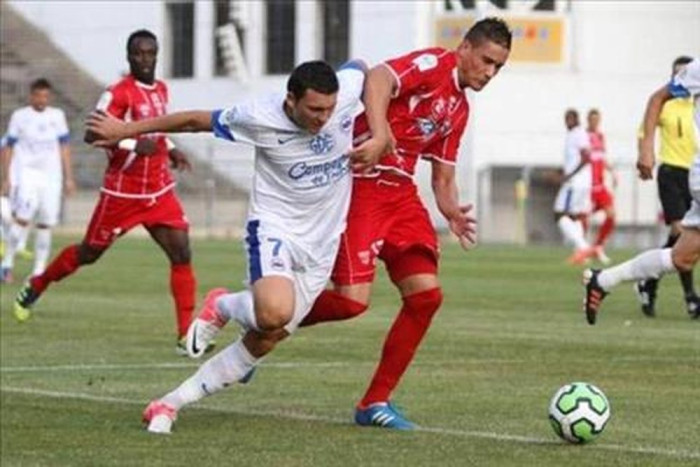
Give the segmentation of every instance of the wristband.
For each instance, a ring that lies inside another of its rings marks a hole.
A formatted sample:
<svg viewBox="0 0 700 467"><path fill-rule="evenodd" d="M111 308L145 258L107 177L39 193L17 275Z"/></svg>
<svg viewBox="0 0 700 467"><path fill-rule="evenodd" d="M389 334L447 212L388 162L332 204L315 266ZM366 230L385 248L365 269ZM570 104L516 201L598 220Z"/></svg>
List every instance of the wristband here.
<svg viewBox="0 0 700 467"><path fill-rule="evenodd" d="M124 150L133 151L136 149L137 144L137 140L136 139L132 139L128 139L119 140L118 147L119 148Z"/></svg>

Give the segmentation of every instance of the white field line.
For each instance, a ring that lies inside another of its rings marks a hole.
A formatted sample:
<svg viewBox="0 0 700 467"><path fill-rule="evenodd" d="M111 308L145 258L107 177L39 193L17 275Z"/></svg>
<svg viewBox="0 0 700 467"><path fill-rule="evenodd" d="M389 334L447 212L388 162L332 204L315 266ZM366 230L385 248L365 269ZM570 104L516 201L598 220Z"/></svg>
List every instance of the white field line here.
<svg viewBox="0 0 700 467"><path fill-rule="evenodd" d="M451 429L435 427L420 427L417 431L429 433L459 437L488 439L498 441L537 445L561 445L560 442L549 439L529 437L491 432ZM60 399L72 399L103 403L110 403L145 406L147 401L106 396L99 396L83 393L53 391L19 387L4 386L0 388L0 392L12 393ZM269 417L303 421L312 421L344 425L349 424L349 420L285 411L262 411L220 408L198 404L189 409L204 410L213 412L247 416L254 416ZM694 451L658 448L653 446L643 447L596 443L585 447L588 449L640 454L646 454L681 459L700 459L700 451Z"/></svg>
<svg viewBox="0 0 700 467"><path fill-rule="evenodd" d="M186 368L196 368L203 363L205 359L196 361L192 360L177 363L169 362L158 362L138 364L75 364L44 366L20 366L0 367L0 373L54 372L71 371L83 371L102 370L106 371L123 370L177 369ZM259 366L274 368L318 368L345 367L365 365L376 365L376 360L362 362L352 361L307 362L301 361L279 362L264 362ZM526 361L519 359L468 359L459 361L465 364L484 363L492 364L497 363L507 364L512 363L518 364ZM413 366L435 366L445 364L453 365L457 361L426 361L416 362Z"/></svg>

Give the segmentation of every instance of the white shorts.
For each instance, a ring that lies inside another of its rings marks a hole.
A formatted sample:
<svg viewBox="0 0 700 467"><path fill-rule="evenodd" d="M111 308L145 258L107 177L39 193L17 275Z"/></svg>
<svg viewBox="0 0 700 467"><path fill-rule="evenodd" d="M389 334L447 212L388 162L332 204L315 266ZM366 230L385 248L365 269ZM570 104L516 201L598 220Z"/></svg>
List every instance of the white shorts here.
<svg viewBox="0 0 700 467"><path fill-rule="evenodd" d="M591 198L591 192L589 187L578 187L565 184L560 189L557 195L554 205L554 213L579 214L586 214L590 212L592 207Z"/></svg>
<svg viewBox="0 0 700 467"><path fill-rule="evenodd" d="M325 288L331 274L336 257L340 238L331 239L324 245L311 252L302 247L302 243L276 226L265 225L261 220L249 220L246 227L247 233L245 240L248 265L248 280L249 286L262 277L281 276L289 278L294 283L295 297L294 314L291 321L284 328L291 334L309 312L316 299Z"/></svg>
<svg viewBox="0 0 700 467"><path fill-rule="evenodd" d="M21 220L30 221L51 227L58 223L61 204L61 184L54 182L47 182L45 178L33 176L33 173L22 174L18 179L17 183L12 186L11 200L12 210L15 217Z"/></svg>
<svg viewBox="0 0 700 467"><path fill-rule="evenodd" d="M690 208L686 213L681 223L682 226L688 228L700 228L700 155L697 155L689 173L689 187L693 200Z"/></svg>

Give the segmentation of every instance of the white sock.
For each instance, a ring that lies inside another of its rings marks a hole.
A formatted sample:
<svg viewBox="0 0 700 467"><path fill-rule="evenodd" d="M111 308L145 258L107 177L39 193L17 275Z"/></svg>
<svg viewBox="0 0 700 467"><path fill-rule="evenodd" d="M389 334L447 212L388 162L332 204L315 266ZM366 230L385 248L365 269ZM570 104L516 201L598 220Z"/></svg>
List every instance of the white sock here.
<svg viewBox="0 0 700 467"><path fill-rule="evenodd" d="M21 229L18 234L18 238L15 252L26 250L27 246L28 238L30 230L29 225Z"/></svg>
<svg viewBox="0 0 700 467"><path fill-rule="evenodd" d="M259 363L261 359L257 359L250 354L243 344L241 337L237 341L227 347L200 366L196 373L181 384L178 388L164 396L161 400L178 410L184 406L199 400L237 382Z"/></svg>
<svg viewBox="0 0 700 467"><path fill-rule="evenodd" d="M36 276L40 275L44 272L51 250L52 234L51 229L47 228L36 228L34 248L35 247L34 267L32 276Z"/></svg>
<svg viewBox="0 0 700 467"><path fill-rule="evenodd" d="M629 260L616 266L603 270L598 276L598 283L604 290L609 290L621 282L626 281L636 281L646 279L657 278L666 273L676 271L672 261L671 248L651 250L644 252Z"/></svg>
<svg viewBox="0 0 700 467"><path fill-rule="evenodd" d="M2 268L6 268L11 269L14 264L14 258L16 253L19 249L23 238L26 246L26 236L29 229L16 223L13 223L10 228L6 248L5 255L2 260Z"/></svg>
<svg viewBox="0 0 700 467"><path fill-rule="evenodd" d="M249 290L244 290L239 292L226 294L217 298L216 305L219 312L226 320L234 320L245 329L259 330L256 319L255 314L252 292Z"/></svg>
<svg viewBox="0 0 700 467"><path fill-rule="evenodd" d="M585 239L583 226L581 222L577 220L574 220L567 216L562 216L557 223L560 230L566 241L573 245L578 250L589 248L589 244Z"/></svg>

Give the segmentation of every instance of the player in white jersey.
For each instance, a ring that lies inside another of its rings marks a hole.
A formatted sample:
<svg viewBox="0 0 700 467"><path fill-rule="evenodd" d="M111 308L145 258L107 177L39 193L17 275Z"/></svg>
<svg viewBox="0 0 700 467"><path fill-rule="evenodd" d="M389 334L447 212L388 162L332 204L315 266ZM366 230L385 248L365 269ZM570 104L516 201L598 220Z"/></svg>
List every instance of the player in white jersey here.
<svg viewBox="0 0 700 467"><path fill-rule="evenodd" d="M2 281L9 283L16 253L24 248L30 222L34 221L36 229L34 266L32 276L42 274L50 254L51 242L51 228L58 222L61 202L62 186L69 195L75 190L70 161L69 131L63 111L48 105L51 97L51 84L45 79L39 78L30 85L29 105L12 113L6 136L6 147L3 152L3 174L1 194L10 196L13 223L9 230L5 254L2 261Z"/></svg>
<svg viewBox="0 0 700 467"><path fill-rule="evenodd" d="M645 252L622 264L600 271L592 269L584 271L584 282L585 286L584 309L589 324L595 324L601 302L614 286L623 281L635 281L659 277L668 272L691 271L700 258L700 152L697 152L689 174L689 185L693 200L690 208L685 215L682 221L683 230L677 242L670 248L655 249ZM670 83L657 90L649 99L644 117L644 137L641 142L637 165L640 177L644 180L652 179L655 161L654 149L655 131L663 105L669 99L680 97L694 97L694 115L696 130L700 127L700 59L696 58L674 76ZM700 318L700 302L696 299L687 303L687 310L690 317L694 319Z"/></svg>
<svg viewBox="0 0 700 467"><path fill-rule="evenodd" d="M593 253L585 237L582 219L590 212L591 206L590 140L586 132L580 125L578 112L572 108L565 112L565 124L567 128L565 143L564 179L555 201L554 206L555 220L565 240L574 246L575 250L568 261L574 264L579 264L583 262Z"/></svg>
<svg viewBox="0 0 700 467"><path fill-rule="evenodd" d="M197 372L173 391L148 405L143 415L151 432L169 432L179 409L236 382L244 382L246 377L277 342L293 332L329 279L349 205L351 190L351 168L360 168L374 164L369 148L376 142L370 140L351 150L353 119L362 109L360 98L363 88L365 67L353 61L336 74L325 62L315 61L299 65L290 76L286 94L276 94L216 112L180 112L155 119L123 124L100 114L91 116L88 127L106 140L97 144L105 144L137 134L158 131L212 131L219 137L256 146L255 170L248 217L245 244L248 256L249 289L234 294L219 288L209 292L202 311L188 331L188 349L195 357L203 351L197 340L208 332L214 332L232 318L246 330L243 336L202 365Z"/></svg>

